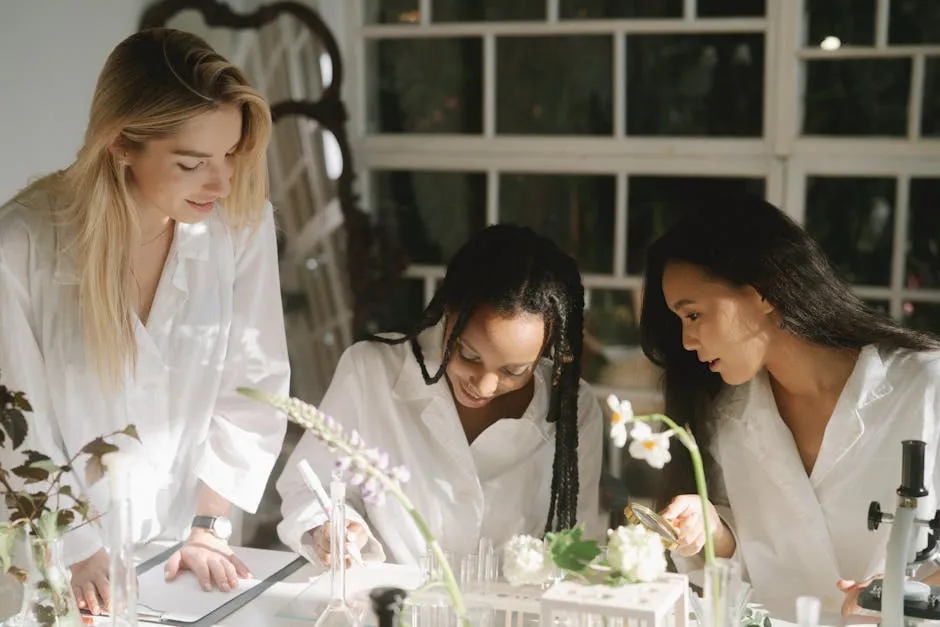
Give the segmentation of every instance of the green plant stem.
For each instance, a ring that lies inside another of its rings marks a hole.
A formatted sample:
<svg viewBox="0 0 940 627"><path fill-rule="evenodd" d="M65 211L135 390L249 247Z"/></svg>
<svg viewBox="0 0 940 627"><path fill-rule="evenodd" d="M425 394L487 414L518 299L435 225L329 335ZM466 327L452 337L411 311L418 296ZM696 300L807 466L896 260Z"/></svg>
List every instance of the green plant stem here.
<svg viewBox="0 0 940 627"><path fill-rule="evenodd" d="M635 420L646 422L656 420L665 423L689 452L692 460L697 491L701 502L702 514L705 536L704 552L706 564L714 564L715 560L714 545L708 513L708 494L703 462L699 448L691 431L685 428L680 427L671 419L667 416L662 414L654 414L649 416L636 416Z"/></svg>

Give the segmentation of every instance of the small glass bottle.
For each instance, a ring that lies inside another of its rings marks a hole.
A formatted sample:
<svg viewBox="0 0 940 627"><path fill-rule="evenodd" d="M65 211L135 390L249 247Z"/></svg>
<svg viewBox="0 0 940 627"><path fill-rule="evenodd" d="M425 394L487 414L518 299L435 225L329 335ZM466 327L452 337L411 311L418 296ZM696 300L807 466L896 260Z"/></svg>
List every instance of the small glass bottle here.
<svg viewBox="0 0 940 627"><path fill-rule="evenodd" d="M138 586L135 561L134 540L131 500L131 486L132 460L127 454L116 452L103 455L102 462L106 466L110 490L110 510L107 527L108 531L107 546L110 563L109 569L110 589L110 624L116 627L137 627Z"/></svg>
<svg viewBox="0 0 940 627"><path fill-rule="evenodd" d="M377 621L377 627L399 627L399 622L403 604L407 594L403 589L391 587L374 588L369 594L372 604L372 609Z"/></svg>

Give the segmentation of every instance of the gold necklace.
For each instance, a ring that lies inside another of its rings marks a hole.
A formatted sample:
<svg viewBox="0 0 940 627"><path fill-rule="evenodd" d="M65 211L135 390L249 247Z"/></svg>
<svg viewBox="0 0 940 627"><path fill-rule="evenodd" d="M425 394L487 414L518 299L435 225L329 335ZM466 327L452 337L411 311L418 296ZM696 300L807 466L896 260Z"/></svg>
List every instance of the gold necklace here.
<svg viewBox="0 0 940 627"><path fill-rule="evenodd" d="M174 225L174 221L172 219L168 221L166 226L151 239L147 241L140 244L139 247L144 247L154 242L168 231L170 227Z"/></svg>

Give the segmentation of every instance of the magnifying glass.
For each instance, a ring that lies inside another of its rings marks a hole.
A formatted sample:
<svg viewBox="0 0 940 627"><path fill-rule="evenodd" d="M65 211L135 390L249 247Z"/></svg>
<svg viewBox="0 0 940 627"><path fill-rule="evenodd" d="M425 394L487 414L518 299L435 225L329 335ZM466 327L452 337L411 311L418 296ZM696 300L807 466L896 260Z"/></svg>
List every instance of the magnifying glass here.
<svg viewBox="0 0 940 627"><path fill-rule="evenodd" d="M632 503L627 505L624 511L625 517L630 523L644 527L660 536L666 549L671 551L678 549L678 535L676 529L667 520L651 509L640 504Z"/></svg>

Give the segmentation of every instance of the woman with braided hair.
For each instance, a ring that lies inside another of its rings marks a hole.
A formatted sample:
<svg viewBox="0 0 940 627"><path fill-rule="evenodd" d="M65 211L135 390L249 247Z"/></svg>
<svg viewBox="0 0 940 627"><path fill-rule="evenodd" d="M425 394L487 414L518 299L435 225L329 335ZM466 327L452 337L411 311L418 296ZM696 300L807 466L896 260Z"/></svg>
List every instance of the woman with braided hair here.
<svg viewBox="0 0 940 627"><path fill-rule="evenodd" d="M520 226L494 225L479 232L451 260L442 283L411 334L395 337L383 336L353 345L344 353L320 408L350 430L356 429L367 443L389 453L392 465L405 464L413 476L404 487L445 549L457 554L475 553L481 538L490 538L497 546L519 532L534 535L575 526L596 519L603 442L601 410L593 394L580 379L584 297L577 263L546 238ZM283 503L284 520L279 527L281 540L309 559L329 560L328 518L304 485L296 466L305 458L325 484L330 478L335 458L309 434L300 441L277 484ZM350 535L368 559L417 564L426 552L425 543L400 505L367 503L355 486L349 486L347 518Z"/></svg>

